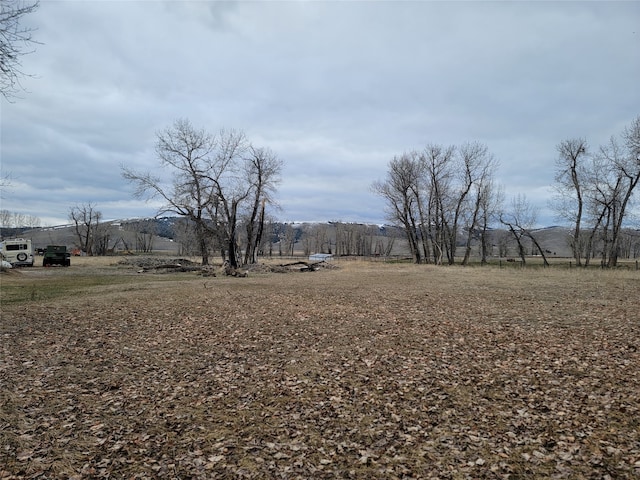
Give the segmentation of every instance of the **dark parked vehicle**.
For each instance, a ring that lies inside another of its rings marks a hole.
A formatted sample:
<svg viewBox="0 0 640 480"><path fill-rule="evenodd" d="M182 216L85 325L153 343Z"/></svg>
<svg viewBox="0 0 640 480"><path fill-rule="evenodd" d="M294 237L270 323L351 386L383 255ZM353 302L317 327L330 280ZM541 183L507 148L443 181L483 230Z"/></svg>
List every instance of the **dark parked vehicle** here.
<svg viewBox="0 0 640 480"><path fill-rule="evenodd" d="M44 267L55 265L70 266L70 260L71 254L67 250L65 246L48 245L44 253L43 264Z"/></svg>

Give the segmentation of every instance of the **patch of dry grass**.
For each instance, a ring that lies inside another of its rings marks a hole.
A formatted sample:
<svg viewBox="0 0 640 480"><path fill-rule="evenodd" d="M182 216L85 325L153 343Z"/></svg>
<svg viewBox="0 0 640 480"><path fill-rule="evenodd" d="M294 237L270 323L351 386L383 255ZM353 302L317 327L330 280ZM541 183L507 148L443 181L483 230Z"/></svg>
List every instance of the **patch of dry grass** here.
<svg viewBox="0 0 640 480"><path fill-rule="evenodd" d="M0 328L0 478L105 478L632 478L640 473L640 323L638 318L639 272L456 268L341 261L339 269L308 273L255 275L244 278L140 275L136 283L100 285L84 289L81 296L65 295L50 301L31 301L3 306ZM31 281L26 272L10 282ZM58 269L55 275L70 275L74 270ZM115 268L109 275L127 274Z"/></svg>

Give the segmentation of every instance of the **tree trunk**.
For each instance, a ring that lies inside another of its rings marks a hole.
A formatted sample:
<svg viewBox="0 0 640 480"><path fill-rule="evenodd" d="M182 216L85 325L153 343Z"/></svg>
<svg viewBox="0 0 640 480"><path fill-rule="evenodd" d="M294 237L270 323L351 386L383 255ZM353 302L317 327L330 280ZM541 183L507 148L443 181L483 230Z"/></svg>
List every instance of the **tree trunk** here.
<svg viewBox="0 0 640 480"><path fill-rule="evenodd" d="M549 265L544 252L542 248L537 241L533 235L528 231L526 231L526 234L531 240L534 244L536 248L539 252L543 259L544 265L546 267L550 266Z"/></svg>
<svg viewBox="0 0 640 480"><path fill-rule="evenodd" d="M518 249L518 253L521 259L522 265L523 267L526 263L525 250L521 240L522 232L516 232L515 228L511 224L507 224L512 235L517 243Z"/></svg>
<svg viewBox="0 0 640 480"><path fill-rule="evenodd" d="M238 258L237 234L236 231L237 226L236 223L236 211L237 205L234 204L232 207L232 213L229 219L227 244L228 248L228 260L231 267L235 269L239 267Z"/></svg>
<svg viewBox="0 0 640 480"><path fill-rule="evenodd" d="M263 200L262 206L259 218L258 225L258 229L256 235L256 239L253 250L251 259L251 263L257 263L257 257L260 246L262 242L263 233L264 229L265 213L265 201Z"/></svg>

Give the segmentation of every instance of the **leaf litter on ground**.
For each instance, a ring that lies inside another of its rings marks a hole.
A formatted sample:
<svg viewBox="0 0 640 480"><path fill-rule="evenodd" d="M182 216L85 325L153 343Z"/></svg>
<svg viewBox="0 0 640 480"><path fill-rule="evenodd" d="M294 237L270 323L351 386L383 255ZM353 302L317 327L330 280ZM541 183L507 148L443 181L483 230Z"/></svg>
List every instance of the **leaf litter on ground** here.
<svg viewBox="0 0 640 480"><path fill-rule="evenodd" d="M526 478L636 478L640 473L640 324L637 306L640 282L637 272L523 271L356 263L348 267L305 274L280 275L272 273L246 278L189 278L155 284L153 289L112 288L79 297L8 305L2 312L0 330L0 479L43 478Z"/></svg>

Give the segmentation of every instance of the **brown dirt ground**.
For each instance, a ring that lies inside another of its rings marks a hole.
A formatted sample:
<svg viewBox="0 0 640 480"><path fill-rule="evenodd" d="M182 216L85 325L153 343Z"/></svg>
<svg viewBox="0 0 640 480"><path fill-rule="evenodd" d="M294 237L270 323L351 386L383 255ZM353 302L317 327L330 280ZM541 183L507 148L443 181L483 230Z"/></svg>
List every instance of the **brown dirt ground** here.
<svg viewBox="0 0 640 480"><path fill-rule="evenodd" d="M1 277L3 302L0 326L0 478L442 478L638 478L640 474L640 272L440 267L351 262L313 273L258 273L245 278L202 277L192 273L135 276L126 268L86 263L63 269L30 269ZM55 281L89 271L96 275L132 275L132 282L90 286L46 300L7 302L9 287Z"/></svg>

